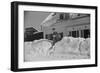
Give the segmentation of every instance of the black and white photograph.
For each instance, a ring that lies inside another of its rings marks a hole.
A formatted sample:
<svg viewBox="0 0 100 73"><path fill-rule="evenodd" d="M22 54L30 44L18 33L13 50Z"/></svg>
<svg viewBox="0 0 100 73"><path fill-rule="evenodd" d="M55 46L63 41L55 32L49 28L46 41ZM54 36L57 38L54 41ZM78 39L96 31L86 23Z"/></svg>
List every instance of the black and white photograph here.
<svg viewBox="0 0 100 73"><path fill-rule="evenodd" d="M62 4L57 4L41 3L21 2L12 2L11 17L12 24L11 22L11 27L12 35L11 33L12 38L11 39L12 43L11 54L11 70L14 71L24 71L37 70L56 69L71 68L88 67L92 67L97 66L97 7L95 6L68 5Z"/></svg>
<svg viewBox="0 0 100 73"><path fill-rule="evenodd" d="M42 61L59 60L67 60L84 59L89 59L91 58L90 51L90 38L91 40L90 31L91 31L90 26L90 14L80 13L71 13L49 12L31 11L24 11L24 60L25 62L32 61Z"/></svg>

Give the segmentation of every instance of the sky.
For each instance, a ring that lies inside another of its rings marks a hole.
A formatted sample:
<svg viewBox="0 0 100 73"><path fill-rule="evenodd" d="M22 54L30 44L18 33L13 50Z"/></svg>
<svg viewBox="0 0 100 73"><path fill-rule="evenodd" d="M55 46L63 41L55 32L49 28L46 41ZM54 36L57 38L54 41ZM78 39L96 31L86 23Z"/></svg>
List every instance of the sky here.
<svg viewBox="0 0 100 73"><path fill-rule="evenodd" d="M24 28L31 27L32 27L38 30L39 31L41 31L41 29L40 25L46 18L50 13L51 12L47 12L37 11L24 11Z"/></svg>

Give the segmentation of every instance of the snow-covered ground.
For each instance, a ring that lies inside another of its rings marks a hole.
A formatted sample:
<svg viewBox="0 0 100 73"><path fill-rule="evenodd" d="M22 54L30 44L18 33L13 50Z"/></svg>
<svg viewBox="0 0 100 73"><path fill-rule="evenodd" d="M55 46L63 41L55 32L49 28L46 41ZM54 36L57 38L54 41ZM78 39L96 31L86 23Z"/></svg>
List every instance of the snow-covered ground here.
<svg viewBox="0 0 100 73"><path fill-rule="evenodd" d="M67 37L63 37L63 38L62 40L57 42L57 43L54 44L56 45L52 45L52 41L45 39L36 40L32 42L25 42L24 45L25 48L23 49L25 49L24 54L24 60L25 62L30 61L39 61L54 60L64 60L68 59L66 60L73 59L89 59L90 57L90 38L85 39L83 38L79 38Z"/></svg>

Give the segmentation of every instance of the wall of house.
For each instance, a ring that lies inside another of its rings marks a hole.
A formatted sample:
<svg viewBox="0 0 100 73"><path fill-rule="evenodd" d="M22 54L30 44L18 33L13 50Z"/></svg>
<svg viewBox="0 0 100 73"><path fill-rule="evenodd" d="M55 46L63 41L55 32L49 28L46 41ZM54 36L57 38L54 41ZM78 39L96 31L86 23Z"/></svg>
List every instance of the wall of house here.
<svg viewBox="0 0 100 73"><path fill-rule="evenodd" d="M54 25L57 26L71 26L80 25L86 23L90 23L90 17L88 16L86 17L81 18L77 19L69 20L64 20Z"/></svg>
<svg viewBox="0 0 100 73"><path fill-rule="evenodd" d="M79 33L79 37L83 36L81 34L81 30L85 30L86 29L90 30L90 24L81 24L83 25L72 26L66 27L65 30L65 36L69 36L69 32L74 31L78 31Z"/></svg>
<svg viewBox="0 0 100 73"><path fill-rule="evenodd" d="M54 25L50 27L51 26L47 27L43 27L44 37L44 39L46 34L51 34L53 32L52 29L53 28L55 28L55 32L56 31L59 33L63 32L63 36L66 36L70 34L67 32L77 30L79 31L83 29L90 29L90 17L83 17L85 18L81 18L72 20L65 21L64 19L62 22L57 23Z"/></svg>

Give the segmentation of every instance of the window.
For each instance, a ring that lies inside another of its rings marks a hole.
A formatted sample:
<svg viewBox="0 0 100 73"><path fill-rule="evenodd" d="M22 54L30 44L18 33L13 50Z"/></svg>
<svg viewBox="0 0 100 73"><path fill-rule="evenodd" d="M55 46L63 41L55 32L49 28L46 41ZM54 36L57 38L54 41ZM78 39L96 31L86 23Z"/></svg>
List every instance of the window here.
<svg viewBox="0 0 100 73"><path fill-rule="evenodd" d="M69 13L63 13L61 14L60 15L60 19L63 20L68 20L69 18Z"/></svg>
<svg viewBox="0 0 100 73"><path fill-rule="evenodd" d="M64 14L60 14L60 19L64 19Z"/></svg>
<svg viewBox="0 0 100 73"><path fill-rule="evenodd" d="M68 20L69 18L69 13L65 13L64 15L64 19Z"/></svg>
<svg viewBox="0 0 100 73"><path fill-rule="evenodd" d="M90 30L89 29L85 29L84 32L84 38L89 38L90 36Z"/></svg>
<svg viewBox="0 0 100 73"><path fill-rule="evenodd" d="M76 31L72 31L72 37L76 37Z"/></svg>

